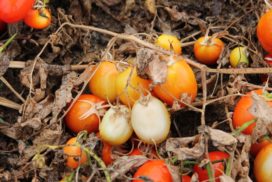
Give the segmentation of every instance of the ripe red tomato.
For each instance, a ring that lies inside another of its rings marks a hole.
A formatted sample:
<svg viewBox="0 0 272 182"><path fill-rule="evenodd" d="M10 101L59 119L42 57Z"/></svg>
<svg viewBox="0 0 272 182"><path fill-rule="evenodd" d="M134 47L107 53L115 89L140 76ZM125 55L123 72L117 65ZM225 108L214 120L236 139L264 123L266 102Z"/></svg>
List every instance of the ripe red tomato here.
<svg viewBox="0 0 272 182"><path fill-rule="evenodd" d="M75 103L67 114L65 118L65 121L68 128L73 131L77 133L81 131L86 130L90 133L93 132L98 131L99 123L99 116L93 112L97 111L95 107L99 104L103 103L105 101L100 98L96 96L89 94L84 94L86 95L81 95Z"/></svg>
<svg viewBox="0 0 272 182"><path fill-rule="evenodd" d="M14 23L24 19L24 18L29 10L33 7L35 0L1 0L0 3L0 19L7 23Z"/></svg>
<svg viewBox="0 0 272 182"><path fill-rule="evenodd" d="M219 161L222 160L227 159L229 158L229 154L225 153L226 152L216 151L212 151L214 152L209 152L209 158L211 162ZM214 172L214 177L216 182L217 182L221 181L217 178L222 175L224 171L224 163L222 162L216 162L218 163L213 163L212 165ZM194 166L194 171L198 174L199 180L200 182L203 181L208 181L209 178L207 170L204 168L202 168L197 165Z"/></svg>
<svg viewBox="0 0 272 182"><path fill-rule="evenodd" d="M143 164L136 172L133 177L134 178L133 182L143 182L148 180L148 179L153 182L172 182L172 178L171 174L168 169L164 160L150 160ZM144 180L145 179L147 180Z"/></svg>
<svg viewBox="0 0 272 182"><path fill-rule="evenodd" d="M87 159L87 155L83 150L78 142L76 137L72 137L74 138L70 138L67 142L66 145L63 149L64 154L67 155L67 159L66 164L67 166L74 169L78 167L80 165L86 163Z"/></svg>
<svg viewBox="0 0 272 182"><path fill-rule="evenodd" d="M187 175L182 175L181 179L182 177L181 182L191 182L191 177Z"/></svg>
<svg viewBox="0 0 272 182"><path fill-rule="evenodd" d="M260 182L271 182L272 176L272 156L272 144L270 144L262 149L258 154L254 162L254 173L257 181Z"/></svg>
<svg viewBox="0 0 272 182"><path fill-rule="evenodd" d="M260 139L255 143L253 145L252 143L250 151L251 155L255 156L253 157L257 156L257 155L261 150L262 149L266 146L270 144L272 144L272 143L271 139L267 137L264 137Z"/></svg>
<svg viewBox="0 0 272 182"><path fill-rule="evenodd" d="M25 24L26 24L31 27L37 29L43 29L49 26L51 22L52 16L51 18L51 14L49 10L45 8L40 8L42 9L33 9L29 10L24 19Z"/></svg>
<svg viewBox="0 0 272 182"><path fill-rule="evenodd" d="M251 96L252 94L252 92L254 92L259 95L262 95L263 91L260 89L258 90L252 91L241 97L241 98L236 105L233 114L233 118L232 123L234 127L234 128L238 128L242 126L244 124L256 118L248 111L251 106L252 106L253 102L253 100ZM250 125L244 130L243 131L244 134L251 135L256 124L257 123L254 123ZM268 102L269 105L272 106L272 102Z"/></svg>
<svg viewBox="0 0 272 182"><path fill-rule="evenodd" d="M196 79L194 73L189 65L181 58L175 57L171 57L169 58L171 63L168 67L167 76L165 83L156 86L153 91L156 96L169 105L172 105L175 99L180 99L182 95L183 94L187 94L191 99L193 102L197 94L197 84Z"/></svg>
<svg viewBox="0 0 272 182"><path fill-rule="evenodd" d="M102 155L102 159L106 165L108 165L112 163L113 162L112 155L112 146L109 144L105 142L103 142Z"/></svg>
<svg viewBox="0 0 272 182"><path fill-rule="evenodd" d="M204 37L206 36L202 37L201 37L195 42L194 47L194 54L197 60L200 62L208 65L215 64L221 53L224 47L224 43L218 38Z"/></svg>
<svg viewBox="0 0 272 182"><path fill-rule="evenodd" d="M271 25L272 19L272 10L269 11L263 15L262 16L259 21L257 27L257 36L259 41L262 46L268 53L272 53L272 23Z"/></svg>

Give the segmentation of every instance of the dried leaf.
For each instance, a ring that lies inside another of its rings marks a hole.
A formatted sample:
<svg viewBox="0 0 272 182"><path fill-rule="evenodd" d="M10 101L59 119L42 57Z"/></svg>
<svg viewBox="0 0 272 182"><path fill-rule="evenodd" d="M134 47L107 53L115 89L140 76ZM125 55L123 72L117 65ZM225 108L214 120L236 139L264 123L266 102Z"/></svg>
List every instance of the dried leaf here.
<svg viewBox="0 0 272 182"><path fill-rule="evenodd" d="M198 135L193 137L177 138L171 138L167 139L166 144L166 150L175 154L179 160L193 159L197 159L201 157L204 153L205 152L204 137L203 135ZM191 148L188 147L189 144L192 144L193 147Z"/></svg>
<svg viewBox="0 0 272 182"><path fill-rule="evenodd" d="M179 168L177 166L169 165L168 163L167 167L172 177L172 181L181 181L180 176Z"/></svg>
<svg viewBox="0 0 272 182"><path fill-rule="evenodd" d="M140 156L140 155L138 156L124 156L117 158L114 162L110 167L114 169L111 173L111 179L114 180L120 176L124 175L126 173L131 170L135 168L137 168L143 164L149 159L144 156Z"/></svg>
<svg viewBox="0 0 272 182"><path fill-rule="evenodd" d="M227 176L223 174L224 175L219 176L220 182L236 182L229 176Z"/></svg>
<svg viewBox="0 0 272 182"><path fill-rule="evenodd" d="M156 1L154 0L145 0L145 8L153 15L155 15L157 10L156 7Z"/></svg>
<svg viewBox="0 0 272 182"><path fill-rule="evenodd" d="M256 125L256 126L253 131L252 138L252 142L255 143L260 137L265 135L269 132L270 133L272 133L272 109L264 99L255 93L253 91L252 95L253 103L251 107L249 108L249 112L257 118Z"/></svg>
<svg viewBox="0 0 272 182"><path fill-rule="evenodd" d="M102 2L109 6L112 6L120 3L122 1L120 0L102 0Z"/></svg>
<svg viewBox="0 0 272 182"><path fill-rule="evenodd" d="M8 55L1 53L0 56L0 77L2 77L5 73L9 67L10 57Z"/></svg>
<svg viewBox="0 0 272 182"><path fill-rule="evenodd" d="M237 139L235 138L230 134L221 130L210 128L212 127L205 127L205 132L207 132L208 133L210 138L212 141L214 146L227 146L232 145L237 143Z"/></svg>

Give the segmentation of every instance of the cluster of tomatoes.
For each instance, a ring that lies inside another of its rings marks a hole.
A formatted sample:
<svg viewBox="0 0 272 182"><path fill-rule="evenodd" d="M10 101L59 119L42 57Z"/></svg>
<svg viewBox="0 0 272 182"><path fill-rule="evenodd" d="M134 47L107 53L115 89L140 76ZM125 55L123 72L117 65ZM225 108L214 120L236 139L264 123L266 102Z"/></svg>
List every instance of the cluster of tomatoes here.
<svg viewBox="0 0 272 182"><path fill-rule="evenodd" d="M0 3L0 30L4 29L6 23L9 24L18 22L23 20L27 25L33 28L37 29L41 29L45 28L49 26L51 22L51 15L50 11L46 8L44 6L37 9L33 9L34 4L36 0L1 0Z"/></svg>

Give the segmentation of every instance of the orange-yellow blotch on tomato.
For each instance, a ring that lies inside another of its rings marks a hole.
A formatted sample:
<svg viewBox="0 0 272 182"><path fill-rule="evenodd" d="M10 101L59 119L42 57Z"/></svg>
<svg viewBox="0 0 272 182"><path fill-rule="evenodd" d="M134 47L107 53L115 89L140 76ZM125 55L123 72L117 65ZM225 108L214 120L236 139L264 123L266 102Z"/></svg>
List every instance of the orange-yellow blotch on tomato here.
<svg viewBox="0 0 272 182"><path fill-rule="evenodd" d="M29 10L24 19L25 24L35 29L43 29L48 27L51 23L52 18L51 15L50 11L46 8L41 8L39 9L33 9Z"/></svg>
<svg viewBox="0 0 272 182"><path fill-rule="evenodd" d="M155 44L160 47L167 50L171 50L175 53L177 54L181 54L182 52L182 45L180 41L176 36L167 34L163 34L159 36L156 41Z"/></svg>
<svg viewBox="0 0 272 182"><path fill-rule="evenodd" d="M76 101L65 117L65 122L68 128L74 132L77 133L85 130L89 133L98 131L99 123L100 119L98 113L99 110L96 109L97 106L101 106L105 101L102 99L94 95L88 94L82 94Z"/></svg>
<svg viewBox="0 0 272 182"><path fill-rule="evenodd" d="M165 83L157 85L154 89L153 92L156 96L169 105L172 105L175 99L181 100L182 94L186 94L188 98L188 100L194 101L195 98L197 94L197 84L195 75L193 71L189 65L187 64L185 60L180 57L171 56L170 55L168 64L167 77Z"/></svg>
<svg viewBox="0 0 272 182"><path fill-rule="evenodd" d="M77 137L74 137L69 139L63 149L63 151L66 156L66 165L69 167L74 169L81 165L85 164L87 161L87 155L80 144L80 143L77 142Z"/></svg>
<svg viewBox="0 0 272 182"><path fill-rule="evenodd" d="M132 69L132 67L128 67L125 71L119 73L116 80L116 88L117 94L121 102L126 105L130 107L132 107L135 101L139 99L141 95L145 95L148 93L150 81L139 77L137 74L136 68Z"/></svg>
<svg viewBox="0 0 272 182"><path fill-rule="evenodd" d="M117 95L116 88L116 80L117 76L119 73L116 67L116 64L112 62L108 61L102 61L97 65L96 69L94 69L95 72L89 83L89 88L92 93L97 96L105 100L112 102L116 99Z"/></svg>
<svg viewBox="0 0 272 182"><path fill-rule="evenodd" d="M260 19L259 20L257 27L257 36L259 41L261 45L268 53L272 53L272 22L272 10L269 10L269 11L262 15Z"/></svg>
<svg viewBox="0 0 272 182"><path fill-rule="evenodd" d="M194 47L194 53L196 60L204 64L210 65L215 64L220 56L220 55L224 48L224 43L218 38L208 36L205 36L201 37L195 42Z"/></svg>

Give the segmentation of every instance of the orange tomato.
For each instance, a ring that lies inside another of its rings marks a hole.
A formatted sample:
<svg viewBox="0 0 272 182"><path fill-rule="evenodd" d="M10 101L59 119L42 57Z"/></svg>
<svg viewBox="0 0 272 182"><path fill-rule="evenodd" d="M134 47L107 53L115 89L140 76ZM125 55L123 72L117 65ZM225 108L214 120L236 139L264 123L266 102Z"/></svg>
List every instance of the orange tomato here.
<svg viewBox="0 0 272 182"><path fill-rule="evenodd" d="M241 97L241 98L236 105L233 114L233 118L232 123L234 127L236 129L240 127L244 124L256 118L248 111L251 106L252 106L253 102L252 96L252 92L254 92L259 95L262 95L263 91L260 89L258 90L252 91ZM244 134L251 135L255 126L256 126L256 123L252 123L254 124L249 125L246 129L242 131ZM272 106L272 102L268 102L269 105Z"/></svg>
<svg viewBox="0 0 272 182"><path fill-rule="evenodd" d="M191 177L187 175L182 175L182 179L181 182L191 182Z"/></svg>
<svg viewBox="0 0 272 182"><path fill-rule="evenodd" d="M272 19L272 10L271 10L262 15L258 23L257 28L257 36L259 41L261 45L268 53L272 53L272 23L271 25Z"/></svg>
<svg viewBox="0 0 272 182"><path fill-rule="evenodd" d="M195 42L194 47L194 54L197 60L202 63L208 65L215 64L220 55L223 50L224 46L224 43L218 38L207 37L203 36L205 37L201 37Z"/></svg>
<svg viewBox="0 0 272 182"><path fill-rule="evenodd" d="M113 62L105 61L103 61L98 65L96 71L95 69L95 73L91 79L89 83L89 88L92 93L97 96L105 100L110 100L108 101L112 102L116 99L117 95L116 90L116 79L119 72L117 71L116 66Z"/></svg>
<svg viewBox="0 0 272 182"><path fill-rule="evenodd" d="M102 159L106 165L108 165L112 163L113 162L112 155L112 146L109 144L105 142L103 142L102 155Z"/></svg>
<svg viewBox="0 0 272 182"><path fill-rule="evenodd" d="M135 68L134 67L133 71L131 67L128 67L126 70L118 74L116 81L116 85L117 93L122 103L130 107L132 107L135 101L139 99L141 95L142 94L146 95L149 88L150 81L140 78L137 74L137 72Z"/></svg>
<svg viewBox="0 0 272 182"><path fill-rule="evenodd" d="M216 151L212 151L214 152L209 152L209 158L211 162L214 162L222 160L227 159L229 158L229 154L225 153L226 152ZM224 171L224 163L222 162L218 162L213 164L212 163L212 167L214 171L214 177L216 182L220 182L220 179L217 178L222 175ZM207 170L202 168L197 165L194 166L194 170L198 175L198 177L200 182L205 181L209 181L209 178Z"/></svg>
<svg viewBox="0 0 272 182"><path fill-rule="evenodd" d="M166 34L163 34L159 36L156 41L155 44L160 47L167 50L172 50L177 54L181 54L182 51L181 44L180 40L175 36Z"/></svg>
<svg viewBox="0 0 272 182"><path fill-rule="evenodd" d="M89 133L93 132L98 131L99 123L99 116L93 112L97 111L95 107L96 106L103 103L105 101L104 100L96 96L89 94L84 94L79 97L65 117L65 122L68 128L74 132L78 133L79 132L85 130L89 132Z"/></svg>
<svg viewBox="0 0 272 182"><path fill-rule="evenodd" d="M76 137L72 137L74 138L70 138L67 142L66 145L63 149L65 155L67 155L67 160L66 165L71 168L75 169L76 168L80 165L85 164L87 161L87 155L81 147L79 143L78 144L77 139Z"/></svg>
<svg viewBox="0 0 272 182"><path fill-rule="evenodd" d="M133 177L134 178L133 182L143 182L148 180L144 180L144 179L148 179L153 182L172 182L172 177L164 160L152 160L145 162L136 172ZM142 177L143 179L141 179Z"/></svg>
<svg viewBox="0 0 272 182"><path fill-rule="evenodd" d="M197 94L197 84L196 79L194 73L189 65L182 58L176 57L169 57L170 60L167 73L167 77L165 83L155 86L153 92L156 96L169 105L172 105L175 99L180 99L183 93L184 94L188 94L192 101L194 100Z"/></svg>
<svg viewBox="0 0 272 182"><path fill-rule="evenodd" d="M133 151L128 155L131 156L142 155L146 155L147 157L154 158L159 158L155 149L152 149L151 153L147 153L145 154L142 150L138 148L134 148Z"/></svg>
<svg viewBox="0 0 272 182"><path fill-rule="evenodd" d="M33 9L29 10L24 19L25 24L26 24L31 27L37 29L43 29L47 27L51 24L51 18L52 20L51 14L49 10L45 8L40 8L42 9Z"/></svg>
<svg viewBox="0 0 272 182"><path fill-rule="evenodd" d="M266 146L270 144L272 144L272 143L271 139L267 137L264 137L262 138L258 141L255 143L251 145L251 147L250 151L251 155L255 156L253 157L257 156L257 155L260 151L262 149Z"/></svg>
<svg viewBox="0 0 272 182"><path fill-rule="evenodd" d="M272 144L270 144L263 148L258 154L255 160L254 161L254 173L257 181L260 182L271 182L272 178L272 157Z"/></svg>

